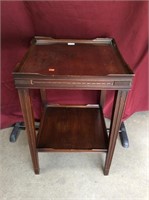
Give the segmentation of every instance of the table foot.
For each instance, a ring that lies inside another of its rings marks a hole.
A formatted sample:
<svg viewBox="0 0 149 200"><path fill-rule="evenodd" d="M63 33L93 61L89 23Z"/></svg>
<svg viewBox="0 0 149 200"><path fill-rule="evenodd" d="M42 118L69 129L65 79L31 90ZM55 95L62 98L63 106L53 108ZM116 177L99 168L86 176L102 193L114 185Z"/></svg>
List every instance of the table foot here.
<svg viewBox="0 0 149 200"><path fill-rule="evenodd" d="M41 169L38 168L34 169L34 171L36 175L39 175L40 171L40 170Z"/></svg>
<svg viewBox="0 0 149 200"><path fill-rule="evenodd" d="M109 173L109 169L104 169L104 174L106 177Z"/></svg>

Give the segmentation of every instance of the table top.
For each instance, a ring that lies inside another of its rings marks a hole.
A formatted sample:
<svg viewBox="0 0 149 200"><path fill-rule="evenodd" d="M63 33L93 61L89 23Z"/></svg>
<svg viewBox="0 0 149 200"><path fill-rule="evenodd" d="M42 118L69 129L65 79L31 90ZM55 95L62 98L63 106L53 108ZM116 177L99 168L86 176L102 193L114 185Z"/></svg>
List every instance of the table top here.
<svg viewBox="0 0 149 200"><path fill-rule="evenodd" d="M49 76L77 76L75 77L82 76L93 76L97 77L100 76L117 75L133 76L133 73L122 57L117 47L115 40L111 38L97 38L93 40L57 39L50 38L46 37L35 37L32 41L31 45L28 51L22 60L16 68L13 74L37 74Z"/></svg>

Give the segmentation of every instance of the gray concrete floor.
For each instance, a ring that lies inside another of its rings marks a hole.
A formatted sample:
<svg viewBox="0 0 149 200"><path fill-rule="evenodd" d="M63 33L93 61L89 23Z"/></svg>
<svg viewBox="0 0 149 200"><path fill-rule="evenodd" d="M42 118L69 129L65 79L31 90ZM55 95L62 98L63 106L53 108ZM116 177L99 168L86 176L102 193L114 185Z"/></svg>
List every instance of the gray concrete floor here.
<svg viewBox="0 0 149 200"><path fill-rule="evenodd" d="M149 182L149 169L148 171L149 163L149 150L148 146L149 138L148 134L149 132L149 112L139 112L141 113L136 113L128 119L125 123L129 137L130 145L128 149L123 148L120 143L120 140L118 139L115 151L109 176L104 176L102 168L103 168L105 157L105 153L39 153L40 171L40 175L34 175L32 168L32 164L28 147L27 138L24 130L22 131L16 143L10 143L9 138L12 128L4 129L0 131L0 199L3 200L148 200L149 198L148 194Z"/></svg>

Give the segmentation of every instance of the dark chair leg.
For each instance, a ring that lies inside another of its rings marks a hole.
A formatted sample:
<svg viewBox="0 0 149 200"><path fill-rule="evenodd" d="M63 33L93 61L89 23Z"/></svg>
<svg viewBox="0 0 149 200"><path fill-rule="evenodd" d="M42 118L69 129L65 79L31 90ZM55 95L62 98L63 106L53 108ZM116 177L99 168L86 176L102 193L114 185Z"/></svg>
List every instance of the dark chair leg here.
<svg viewBox="0 0 149 200"><path fill-rule="evenodd" d="M129 146L129 140L127 134L126 128L125 127L124 122L122 122L120 128L119 134L122 146L125 148L128 148Z"/></svg>
<svg viewBox="0 0 149 200"><path fill-rule="evenodd" d="M17 122L14 126L14 127L10 135L10 142L16 142L17 139L19 135L21 130L25 129L24 123L22 122Z"/></svg>
<svg viewBox="0 0 149 200"><path fill-rule="evenodd" d="M25 126L24 122L17 122L14 126L14 127L10 135L10 140L9 138L10 142L16 142L21 130L25 130ZM35 128L38 129L39 129L39 122L35 122Z"/></svg>
<svg viewBox="0 0 149 200"><path fill-rule="evenodd" d="M119 134L122 146L125 148L128 148L129 146L129 140L127 134L126 128L125 127L124 122L122 122L120 127ZM107 128L107 129L108 134L110 129L108 128Z"/></svg>

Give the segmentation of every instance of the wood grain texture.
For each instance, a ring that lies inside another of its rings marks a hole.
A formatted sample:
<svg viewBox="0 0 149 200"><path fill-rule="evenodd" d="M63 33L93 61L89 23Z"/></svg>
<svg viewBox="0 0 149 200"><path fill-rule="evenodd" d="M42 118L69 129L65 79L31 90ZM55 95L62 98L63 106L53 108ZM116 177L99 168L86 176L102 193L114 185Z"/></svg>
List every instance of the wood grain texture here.
<svg viewBox="0 0 149 200"><path fill-rule="evenodd" d="M58 106L60 107L47 107L43 115L43 119L42 119L37 142L37 148L42 148L57 149L61 149L65 150L66 149L86 150L99 149L105 151L107 150L108 139L106 130L102 113L99 108L77 107L64 107Z"/></svg>
<svg viewBox="0 0 149 200"><path fill-rule="evenodd" d="M125 64L120 56L117 56L118 52L116 48L110 44L109 45L105 44L80 44L76 43L75 45L70 45L61 43L63 44L38 45L33 45L28 53L26 58L24 62L20 65L19 72L24 73L37 73L51 76L60 75L67 75L80 76L84 75L89 76L87 75L94 76L106 76L110 74L126 74L130 73L130 69L129 71L126 64ZM48 69L53 69L51 71Z"/></svg>

